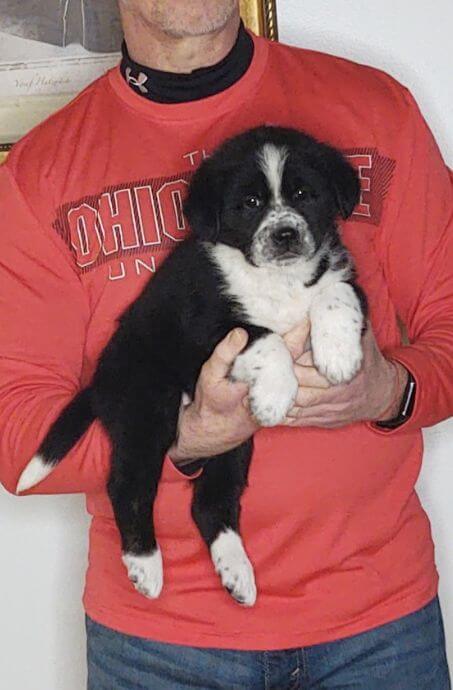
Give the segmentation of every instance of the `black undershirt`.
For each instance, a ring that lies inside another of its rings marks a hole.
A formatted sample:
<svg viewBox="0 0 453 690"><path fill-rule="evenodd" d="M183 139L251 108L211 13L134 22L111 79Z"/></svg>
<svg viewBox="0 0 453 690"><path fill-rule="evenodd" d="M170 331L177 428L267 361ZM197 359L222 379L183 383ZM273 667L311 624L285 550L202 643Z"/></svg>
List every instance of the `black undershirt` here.
<svg viewBox="0 0 453 690"><path fill-rule="evenodd" d="M128 53L126 43L123 41L122 50L123 56L120 67L122 75L132 89L137 93L154 102L172 104L188 102L205 98L221 92L230 87L244 75L252 61L254 49L253 41L241 22L236 43L226 57L215 65L194 70L190 73L175 73L156 70L139 64L133 61Z"/></svg>

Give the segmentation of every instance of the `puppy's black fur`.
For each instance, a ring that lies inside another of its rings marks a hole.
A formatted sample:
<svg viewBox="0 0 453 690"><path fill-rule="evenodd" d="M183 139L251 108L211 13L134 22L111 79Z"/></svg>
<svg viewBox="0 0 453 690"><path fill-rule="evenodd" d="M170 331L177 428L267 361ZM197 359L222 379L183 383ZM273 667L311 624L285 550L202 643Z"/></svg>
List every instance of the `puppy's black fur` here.
<svg viewBox="0 0 453 690"><path fill-rule="evenodd" d="M337 151L299 132L279 128L261 127L227 141L193 175L184 210L194 234L173 251L137 299L122 315L116 332L102 353L91 385L72 401L53 425L37 453L45 464L54 465L59 462L95 419L100 419L112 442L111 470L108 489L125 554L144 556L155 553L157 546L153 524L153 506L165 454L175 438L182 393L193 397L200 369L220 340L236 327L244 328L249 334L248 348L272 331L264 325L252 321L240 301L225 290L225 278L208 250L212 245L223 244L240 251L250 265L255 265L254 238L258 228L262 227L273 201L269 181L257 161L257 154L267 143L287 152L281 184L282 203L307 221L313 243L309 259L314 266L306 289L316 285L327 271L347 271L342 279L355 287L353 267L336 231L336 217L348 218L358 200L359 187L356 173ZM209 548L224 531L239 533L240 498L246 485L252 447L251 439L240 446L206 462L202 474L194 480L192 516ZM278 238L270 241L270 262L282 265L302 251L290 231L277 223ZM242 603L249 603L241 590L223 580L235 598ZM139 582L137 588L151 596L145 583Z"/></svg>

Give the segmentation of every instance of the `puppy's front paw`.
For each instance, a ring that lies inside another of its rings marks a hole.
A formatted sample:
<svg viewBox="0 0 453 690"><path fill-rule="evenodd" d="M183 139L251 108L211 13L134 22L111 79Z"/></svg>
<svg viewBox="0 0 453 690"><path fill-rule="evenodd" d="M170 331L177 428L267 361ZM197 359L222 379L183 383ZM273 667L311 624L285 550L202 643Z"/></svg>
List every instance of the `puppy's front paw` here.
<svg viewBox="0 0 453 690"><path fill-rule="evenodd" d="M143 555L123 554L122 559L127 569L129 579L133 582L135 589L145 596L152 599L156 598L160 595L163 584L163 566L161 553L158 546L150 555Z"/></svg>
<svg viewBox="0 0 453 690"><path fill-rule="evenodd" d="M349 382L359 371L362 363L363 355L360 339L354 334L350 334L354 337L348 338L344 337L340 338L327 334L322 336L318 336L312 339L313 349L313 360L315 365L319 372L333 384L339 384Z"/></svg>
<svg viewBox="0 0 453 690"><path fill-rule="evenodd" d="M223 585L235 600L239 603L245 606L254 606L257 594L253 568L242 545L242 541L238 534L232 530L228 529L220 534L211 545L211 555L216 571L220 577Z"/></svg>
<svg viewBox="0 0 453 690"><path fill-rule="evenodd" d="M280 424L286 417L287 413L293 406L297 394L298 386L298 382L292 369L285 370L277 369L274 376L271 376L269 372L257 377L254 383L251 385L249 397L252 414L261 426L270 427Z"/></svg>

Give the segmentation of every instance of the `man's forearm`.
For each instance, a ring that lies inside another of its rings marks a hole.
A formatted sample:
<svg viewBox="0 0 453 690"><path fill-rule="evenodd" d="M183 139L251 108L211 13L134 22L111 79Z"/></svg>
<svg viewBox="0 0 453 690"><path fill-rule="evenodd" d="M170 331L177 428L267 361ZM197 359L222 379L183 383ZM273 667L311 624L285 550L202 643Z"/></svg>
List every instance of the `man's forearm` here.
<svg viewBox="0 0 453 690"><path fill-rule="evenodd" d="M200 413L192 403L182 411L181 416L178 435L173 446L169 449L169 455L175 464L180 468L193 463L194 459L202 459L219 455L239 445L249 438L257 428L250 419L245 422L241 419L233 420L218 414L213 415L205 412Z"/></svg>
<svg viewBox="0 0 453 690"><path fill-rule="evenodd" d="M384 422L395 419L397 416L401 407L402 400L409 376L406 368L398 362L390 360L395 370L395 375L394 390L391 403L379 416L379 422Z"/></svg>

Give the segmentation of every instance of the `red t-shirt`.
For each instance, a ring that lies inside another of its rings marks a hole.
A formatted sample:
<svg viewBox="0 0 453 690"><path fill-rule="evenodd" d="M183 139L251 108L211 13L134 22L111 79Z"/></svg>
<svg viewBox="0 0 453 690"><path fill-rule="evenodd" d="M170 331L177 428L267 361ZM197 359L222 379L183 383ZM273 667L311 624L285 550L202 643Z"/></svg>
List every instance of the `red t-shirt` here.
<svg viewBox="0 0 453 690"><path fill-rule="evenodd" d="M243 649L277 649L323 642L361 632L416 610L436 595L437 581L429 523L414 490L422 455L421 429L452 414L453 308L452 183L447 169L410 93L385 74L344 60L255 38L255 54L250 68L240 81L222 93L196 102L172 105L154 104L131 91L116 68L87 88L81 95L19 142L0 171L1 214L0 291L0 479L11 492L52 422L76 391L90 381L99 353L114 330L116 317L134 299L168 252L187 234L180 206L192 171L224 138L261 123L298 127L343 150L360 172L363 196L351 220L343 224L342 234L357 263L359 279L370 300L372 324L381 349L411 370L417 382L417 400L411 419L399 430L384 433L363 422L336 430L275 428L257 432L248 488L243 496L242 527L244 540L257 575L258 599L254 609L242 609L224 592L190 514L191 485L166 458L155 509L156 534L163 552L165 585L159 600L149 600L135 591L121 562L119 538L105 488L109 465L109 441L97 421L56 470L30 493L84 492L92 519L88 570L84 600L88 615L105 625L127 633L173 643ZM411 346L401 346L396 313L407 325Z"/></svg>

